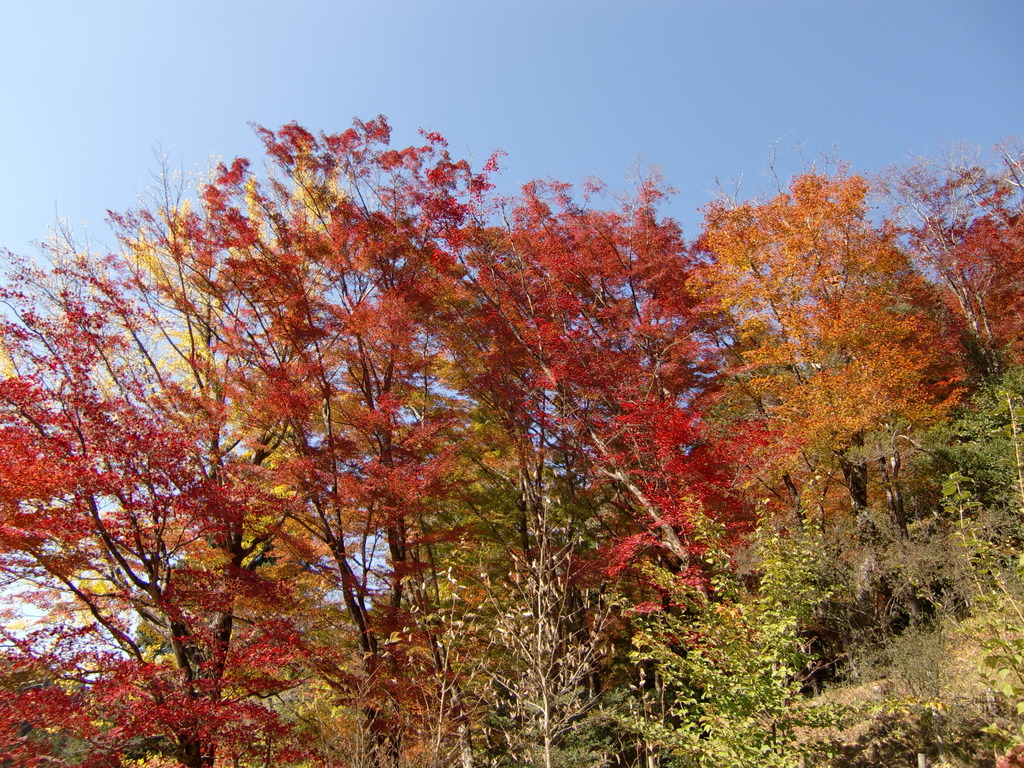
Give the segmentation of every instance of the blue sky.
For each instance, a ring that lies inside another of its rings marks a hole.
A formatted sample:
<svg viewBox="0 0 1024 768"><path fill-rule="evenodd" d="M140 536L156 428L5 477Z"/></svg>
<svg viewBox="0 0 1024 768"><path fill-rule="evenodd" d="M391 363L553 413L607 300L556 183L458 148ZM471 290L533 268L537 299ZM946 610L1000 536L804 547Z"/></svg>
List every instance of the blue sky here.
<svg viewBox="0 0 1024 768"><path fill-rule="evenodd" d="M666 209L696 235L699 207L711 198L715 180L744 179L743 191L751 195L768 184L764 171L776 143L783 175L829 150L866 174L958 141L985 147L1013 134L1024 136L1024 0L635 0L628 2L451 0L205 1L52 0L38 3L0 0L0 246L28 256L60 215L100 246L111 241L103 212L131 208L157 168L153 150L160 146L175 167L206 167L212 157L255 156L260 150L248 123L277 127L293 119L315 131L340 132L356 117L389 116L398 143L412 143L420 126L448 136L453 153L483 160L496 148L506 151L501 189L510 192L534 177L575 181L594 174L622 188L635 162L656 163L679 193Z"/></svg>

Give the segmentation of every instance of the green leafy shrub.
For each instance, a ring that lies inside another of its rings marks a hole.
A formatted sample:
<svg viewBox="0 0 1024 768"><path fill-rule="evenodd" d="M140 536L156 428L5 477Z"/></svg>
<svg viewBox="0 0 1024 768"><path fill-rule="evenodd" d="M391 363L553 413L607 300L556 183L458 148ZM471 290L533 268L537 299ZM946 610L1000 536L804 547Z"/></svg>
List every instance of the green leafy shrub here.
<svg viewBox="0 0 1024 768"><path fill-rule="evenodd" d="M677 765L690 767L797 766L802 755L819 748L808 735L809 729L831 726L840 714L834 707L816 706L802 694L812 653L804 632L831 591L817 579L823 548L814 533L779 534L764 528L758 535L759 584L750 588L726 565L728 561L713 539L703 563L712 575L706 588L664 571L653 573L675 607L643 616L634 639L634 660L641 665L652 663L666 692L661 708L650 708L634 717L634 726Z"/></svg>

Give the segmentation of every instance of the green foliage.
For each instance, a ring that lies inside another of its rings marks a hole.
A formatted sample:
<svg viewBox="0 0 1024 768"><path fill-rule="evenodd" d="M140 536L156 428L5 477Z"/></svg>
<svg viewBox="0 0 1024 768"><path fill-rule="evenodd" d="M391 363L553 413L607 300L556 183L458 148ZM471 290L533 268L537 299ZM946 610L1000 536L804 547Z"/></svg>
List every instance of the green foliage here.
<svg viewBox="0 0 1024 768"><path fill-rule="evenodd" d="M969 512L958 505L958 499L967 490L971 491L974 508L1020 508L1024 500L1022 493L1021 421L1024 414L1024 368L1017 365L980 389L949 425L939 429L934 437L940 444L930 451L937 462L934 471L947 477L943 490L947 511Z"/></svg>
<svg viewBox="0 0 1024 768"><path fill-rule="evenodd" d="M1000 387L981 392L976 400L984 406L971 414L977 422L985 423L986 430L961 453L977 458L977 474L987 481L999 477L1003 489L1002 501L1010 535L995 536L984 522L991 509L976 498L975 487L981 485L957 471L949 476L943 486L944 507L959 517L959 541L972 561L977 613L969 625L980 640L984 676L1002 706L991 712L991 722L982 730L996 738L1002 747L1013 748L1024 744L1024 601L1021 596L1021 584L1024 579L1024 555L1019 554L1019 535L1024 498L1021 421L1024 399L1020 396L1022 373L1020 368L1010 371L999 383Z"/></svg>
<svg viewBox="0 0 1024 768"><path fill-rule="evenodd" d="M1000 579L1001 594L989 596L989 609L979 619L978 626L983 654L984 671L993 691L1002 699L1004 717L997 718L985 728L986 732L994 736L1006 747L1024 745L1024 602ZM1024 554L1017 562L1016 575L1018 579L1024 577Z"/></svg>
<svg viewBox="0 0 1024 768"><path fill-rule="evenodd" d="M635 727L650 741L672 754L681 767L797 766L800 755L813 749L806 730L833 724L840 713L834 708L813 705L800 693L812 654L803 634L818 608L830 597L830 588L820 582L817 566L822 555L821 543L813 532L782 535L763 527L758 535L759 587L749 590L728 566L728 557L712 538L704 563L712 574L710 588L703 589L662 570L653 574L677 607L643 617L635 641L634 661L653 664L669 693L664 711L635 719Z"/></svg>

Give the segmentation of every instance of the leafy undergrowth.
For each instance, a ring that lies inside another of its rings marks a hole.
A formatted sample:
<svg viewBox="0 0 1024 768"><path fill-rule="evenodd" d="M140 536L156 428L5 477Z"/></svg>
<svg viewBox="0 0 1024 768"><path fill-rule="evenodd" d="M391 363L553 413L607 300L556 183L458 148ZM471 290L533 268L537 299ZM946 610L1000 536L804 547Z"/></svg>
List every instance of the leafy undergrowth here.
<svg viewBox="0 0 1024 768"><path fill-rule="evenodd" d="M957 768L1017 765L1008 758L1020 742L1020 717L1017 712L1020 689L1002 682L1016 673L1002 674L1000 650L1012 641L1020 642L1020 635L1007 635L1006 605L1001 602L977 617L960 622L949 619L926 631L909 630L880 653L875 669L878 677L869 681L834 686L814 700L846 713L838 727L805 733L812 754L832 756L808 763L829 768L872 768L876 766L917 766L917 755L924 752L930 765L946 765Z"/></svg>

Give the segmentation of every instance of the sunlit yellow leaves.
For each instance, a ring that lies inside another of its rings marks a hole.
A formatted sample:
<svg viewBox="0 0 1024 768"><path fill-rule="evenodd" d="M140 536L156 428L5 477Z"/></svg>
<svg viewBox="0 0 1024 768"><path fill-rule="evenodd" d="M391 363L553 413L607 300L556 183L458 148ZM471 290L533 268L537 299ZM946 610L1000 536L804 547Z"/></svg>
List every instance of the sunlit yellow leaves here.
<svg viewBox="0 0 1024 768"><path fill-rule="evenodd" d="M8 351L2 339L0 339L0 377L9 377L17 375L17 369L13 358Z"/></svg>

